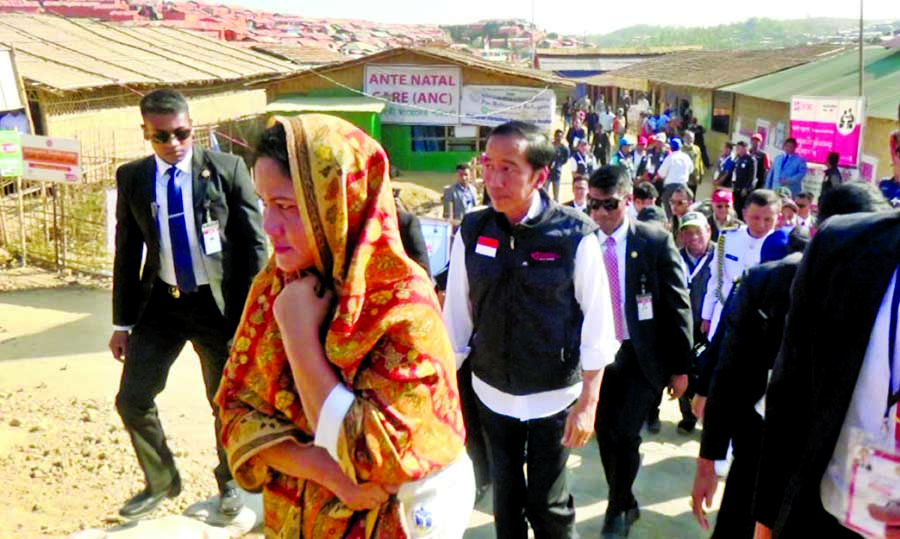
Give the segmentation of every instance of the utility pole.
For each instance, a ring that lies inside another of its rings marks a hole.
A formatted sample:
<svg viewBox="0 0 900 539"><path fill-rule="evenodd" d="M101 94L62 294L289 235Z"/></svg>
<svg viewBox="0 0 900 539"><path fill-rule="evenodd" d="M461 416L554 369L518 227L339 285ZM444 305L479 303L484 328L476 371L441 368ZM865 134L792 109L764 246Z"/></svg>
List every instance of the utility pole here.
<svg viewBox="0 0 900 539"><path fill-rule="evenodd" d="M863 83L864 71L863 46L864 46L863 31L864 26L863 11L863 0L860 0L859 31L859 42L858 46L859 50L858 71L858 96L864 96L864 81Z"/></svg>

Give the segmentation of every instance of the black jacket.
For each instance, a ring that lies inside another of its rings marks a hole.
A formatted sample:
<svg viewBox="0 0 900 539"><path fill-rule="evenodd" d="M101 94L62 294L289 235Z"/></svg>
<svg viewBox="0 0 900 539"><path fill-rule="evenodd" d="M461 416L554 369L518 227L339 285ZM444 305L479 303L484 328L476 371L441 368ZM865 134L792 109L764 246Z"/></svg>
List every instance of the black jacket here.
<svg viewBox="0 0 900 539"><path fill-rule="evenodd" d="M429 261L427 246L421 228L420 222L417 216L411 212L397 208L399 228L402 243L407 255L430 274Z"/></svg>
<svg viewBox="0 0 900 539"><path fill-rule="evenodd" d="M662 227L648 223L629 221L625 268L625 320L642 372L650 384L660 391L669 383L669 378L673 375L687 374L690 369L692 340L692 317L690 300L680 256L669 232ZM653 319L642 321L638 319L637 295L652 293Z"/></svg>
<svg viewBox="0 0 900 539"><path fill-rule="evenodd" d="M782 341L786 316L790 302L790 288L803 254L794 253L781 260L759 265L746 271L724 313L724 334L709 388L704 414L700 456L710 460L726 459L729 441L733 439L736 454L746 449L751 454L758 454L762 431L762 418L755 410L756 403L764 396L768 382L768 374L773 365Z"/></svg>
<svg viewBox="0 0 900 539"><path fill-rule="evenodd" d="M266 262L266 241L262 232L262 221L256 193L244 161L233 155L209 151L195 145L192 160L194 222L198 238L202 238L201 229L207 210L211 219L218 221L222 247L219 253L203 255L212 294L219 309L233 330L237 327L251 282ZM117 326L133 326L139 321L159 272L160 256L160 242L156 218L150 208L156 197L156 160L152 155L123 165L117 169L116 249L113 276L113 324ZM142 265L142 252L145 246L147 250L146 262Z"/></svg>
<svg viewBox="0 0 900 539"><path fill-rule="evenodd" d="M817 233L808 246L791 290L791 303L783 341L767 392L765 431L754 509L756 519L772 529L775 539L840 536L838 525L823 509L820 496L820 482L831 458L850 403L869 342L872 328L889 283L900 261L900 212L832 217ZM832 526L821 532L810 528Z"/></svg>

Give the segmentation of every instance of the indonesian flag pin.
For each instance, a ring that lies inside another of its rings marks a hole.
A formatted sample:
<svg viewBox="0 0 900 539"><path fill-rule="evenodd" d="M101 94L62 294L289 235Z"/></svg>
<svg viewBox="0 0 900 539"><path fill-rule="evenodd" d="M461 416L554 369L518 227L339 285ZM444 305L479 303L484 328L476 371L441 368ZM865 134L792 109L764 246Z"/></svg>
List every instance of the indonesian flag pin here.
<svg viewBox="0 0 900 539"><path fill-rule="evenodd" d="M489 257L495 258L499 244L499 240L483 236L479 236L474 253Z"/></svg>

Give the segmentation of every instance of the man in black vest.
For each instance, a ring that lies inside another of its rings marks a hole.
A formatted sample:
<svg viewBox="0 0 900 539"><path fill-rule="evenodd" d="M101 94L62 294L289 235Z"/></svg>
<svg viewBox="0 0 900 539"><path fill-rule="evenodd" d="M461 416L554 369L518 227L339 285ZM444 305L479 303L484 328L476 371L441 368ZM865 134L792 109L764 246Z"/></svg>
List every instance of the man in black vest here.
<svg viewBox="0 0 900 539"><path fill-rule="evenodd" d="M599 225L598 235L603 252L611 296L616 337L622 343L614 362L604 370L596 427L601 458L609 488L609 502L602 530L604 538L625 537L640 514L632 489L640 464L641 426L663 389L668 388L671 399L678 399L687 388L692 344L691 306L682 263L671 235L664 228L628 219L626 210L632 199L632 184L628 171L615 165L599 168L591 177L589 206L593 220Z"/></svg>
<svg viewBox="0 0 900 539"><path fill-rule="evenodd" d="M496 532L499 539L526 539L529 523L538 539L576 538L574 504L566 482L566 463L571 448L584 446L593 430L603 367L612 362L618 346L613 329L609 291L594 225L584 213L555 204L540 188L547 177L554 150L544 134L528 123L510 122L494 129L488 140L484 168L485 185L495 206L467 214L453 244L444 316L459 362L467 356L472 368L472 382L490 458ZM527 466L527 484L522 469Z"/></svg>

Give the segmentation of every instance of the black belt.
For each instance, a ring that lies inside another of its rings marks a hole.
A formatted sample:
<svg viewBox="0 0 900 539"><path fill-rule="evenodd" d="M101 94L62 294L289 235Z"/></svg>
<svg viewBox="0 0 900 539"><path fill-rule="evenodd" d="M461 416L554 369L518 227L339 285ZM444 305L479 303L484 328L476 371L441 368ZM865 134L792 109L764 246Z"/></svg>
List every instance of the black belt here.
<svg viewBox="0 0 900 539"><path fill-rule="evenodd" d="M158 278L157 286L162 287L171 298L176 299L194 297L199 292L203 291L204 288L209 288L209 285L198 285L197 290L190 292L186 292L180 289L176 286L170 284Z"/></svg>

